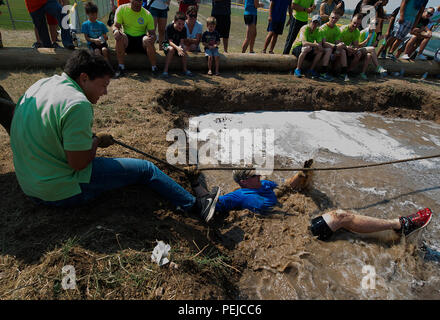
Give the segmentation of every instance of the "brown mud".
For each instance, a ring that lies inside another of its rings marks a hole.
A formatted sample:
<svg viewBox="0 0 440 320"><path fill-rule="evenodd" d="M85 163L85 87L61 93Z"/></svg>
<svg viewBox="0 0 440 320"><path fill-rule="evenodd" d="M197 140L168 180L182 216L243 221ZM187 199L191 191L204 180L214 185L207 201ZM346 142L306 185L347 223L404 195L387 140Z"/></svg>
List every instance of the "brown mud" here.
<svg viewBox="0 0 440 320"><path fill-rule="evenodd" d="M409 273L422 284L411 284L411 298L440 298L438 277L427 283L426 270L436 270L437 266L423 262L413 243L404 241L385 242L357 237L342 232L327 244L314 239L308 230L309 220L334 206L315 184L309 191L284 195L279 201L284 204L280 214L264 217L245 210L231 212L228 216L217 215L209 226L203 223L193 214L182 215L175 211L170 204L149 190L135 186L108 193L84 207L69 210L51 209L34 205L22 192L15 177L8 135L1 128L0 138L0 299L278 299L282 295L287 299L317 299L406 298L386 290L386 284ZM112 81L107 93L95 107L95 132L108 132L118 140L163 159L170 142L166 141L166 133L173 128L186 128L190 117L209 112L231 112L269 110L326 110L355 112L368 111L388 116L440 122L440 85L438 81L398 80L376 79L370 82L324 83L306 79L296 80L291 75L238 73L213 77L199 75L192 79L176 76L167 81L151 78L150 73L131 73L126 78ZM34 81L53 74L46 71L12 72L0 76L0 82L15 102ZM360 262L370 264L375 257L384 258L383 268L394 268L389 278L378 278L376 294L370 295L358 288L363 275L359 270ZM170 244L173 266L159 267L151 262L150 256L157 239ZM62 290L62 268L72 264L76 269L77 289ZM119 146L112 146L98 151L98 156L117 157L142 157ZM184 177L159 164L158 166L190 191L190 186ZM224 192L232 191L236 186L220 178ZM214 174L207 176L207 184L211 187L216 178ZM358 263L348 260L357 252L361 252ZM345 258L348 268L341 268ZM248 283L255 283L254 289Z"/></svg>

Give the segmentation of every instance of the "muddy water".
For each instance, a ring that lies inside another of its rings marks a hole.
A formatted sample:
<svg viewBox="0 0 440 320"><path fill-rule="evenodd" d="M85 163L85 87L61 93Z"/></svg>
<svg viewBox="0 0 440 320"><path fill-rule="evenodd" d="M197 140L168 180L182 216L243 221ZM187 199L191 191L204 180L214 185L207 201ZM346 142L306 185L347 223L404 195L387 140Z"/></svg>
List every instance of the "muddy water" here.
<svg viewBox="0 0 440 320"><path fill-rule="evenodd" d="M427 160L362 169L339 171L322 171L315 173L312 188L305 194L292 194L283 196L279 201L283 204L278 213L266 218L243 211L233 212L227 217L221 230L225 243L239 255L247 260L247 268L240 281L241 298L246 299L440 299L440 263L430 260L419 248L421 243L426 243L432 252L440 251L440 221L438 214L440 207L440 159ZM440 125L429 122L385 118L373 114L328 112L273 112L230 114L211 114L194 118L198 123L199 132L208 127L217 131L234 128L273 128L275 133L275 165L298 167L307 158L315 158L315 167L346 166L396 160L440 153ZM340 231L328 242L322 242L313 238L308 230L309 220L331 208L341 208L355 210L360 214L387 219L410 214L429 206L435 214L429 226L422 231L406 239L399 239L392 231L365 236ZM225 193L237 188L232 182L230 171L205 171L208 185L220 185ZM275 172L266 178L281 183L293 173ZM221 157L224 150L220 147L216 157Z"/></svg>

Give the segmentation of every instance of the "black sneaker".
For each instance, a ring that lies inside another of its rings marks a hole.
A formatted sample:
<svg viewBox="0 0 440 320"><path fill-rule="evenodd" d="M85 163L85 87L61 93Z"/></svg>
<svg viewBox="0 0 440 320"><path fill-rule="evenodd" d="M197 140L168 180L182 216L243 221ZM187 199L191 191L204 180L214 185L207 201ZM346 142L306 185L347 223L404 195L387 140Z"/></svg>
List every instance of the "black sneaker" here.
<svg viewBox="0 0 440 320"><path fill-rule="evenodd" d="M218 187L214 187L211 193L202 197L197 199L199 210L200 208L200 215L202 219L206 222L209 222L213 216L215 211L216 203L217 203L220 192L220 188Z"/></svg>
<svg viewBox="0 0 440 320"><path fill-rule="evenodd" d="M402 228L398 231L403 232L404 236L408 236L417 230L426 227L429 223L432 217L432 213L430 209L428 208L424 208L426 209L421 210L414 214L410 215L406 217L399 217L399 221L400 221Z"/></svg>
<svg viewBox="0 0 440 320"><path fill-rule="evenodd" d="M61 48L58 44L57 42L53 42L52 44L52 48L57 49Z"/></svg>
<svg viewBox="0 0 440 320"><path fill-rule="evenodd" d="M125 76L125 71L126 70L122 69L119 65L117 69L115 72L114 77L115 79Z"/></svg>
<svg viewBox="0 0 440 320"><path fill-rule="evenodd" d="M152 70L153 77L154 75L155 77L159 75L159 70L157 67L153 69Z"/></svg>

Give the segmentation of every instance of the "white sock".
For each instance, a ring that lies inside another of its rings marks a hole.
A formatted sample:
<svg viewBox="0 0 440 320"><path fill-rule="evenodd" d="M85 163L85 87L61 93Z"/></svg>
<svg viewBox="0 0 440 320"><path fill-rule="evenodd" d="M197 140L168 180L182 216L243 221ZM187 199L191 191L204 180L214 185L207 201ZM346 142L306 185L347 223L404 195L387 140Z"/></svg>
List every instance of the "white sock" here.
<svg viewBox="0 0 440 320"><path fill-rule="evenodd" d="M157 66L152 66L152 71L155 71L157 68Z"/></svg>
<svg viewBox="0 0 440 320"><path fill-rule="evenodd" d="M125 65L123 64L119 64L119 66L123 71L125 69Z"/></svg>

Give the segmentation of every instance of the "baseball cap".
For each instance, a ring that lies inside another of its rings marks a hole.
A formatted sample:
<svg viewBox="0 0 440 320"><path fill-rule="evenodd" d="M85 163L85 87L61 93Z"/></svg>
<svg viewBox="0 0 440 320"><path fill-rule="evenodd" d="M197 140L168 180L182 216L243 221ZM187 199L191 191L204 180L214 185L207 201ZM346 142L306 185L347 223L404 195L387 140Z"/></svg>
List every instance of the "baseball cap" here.
<svg viewBox="0 0 440 320"><path fill-rule="evenodd" d="M318 21L320 23L321 22L321 18L320 15L315 15L313 16L311 21L313 22Z"/></svg>

